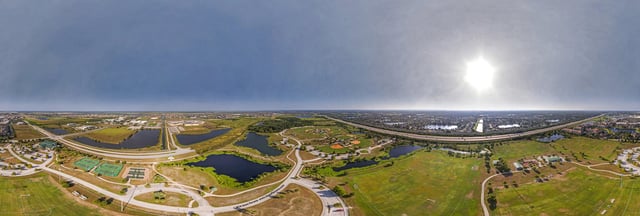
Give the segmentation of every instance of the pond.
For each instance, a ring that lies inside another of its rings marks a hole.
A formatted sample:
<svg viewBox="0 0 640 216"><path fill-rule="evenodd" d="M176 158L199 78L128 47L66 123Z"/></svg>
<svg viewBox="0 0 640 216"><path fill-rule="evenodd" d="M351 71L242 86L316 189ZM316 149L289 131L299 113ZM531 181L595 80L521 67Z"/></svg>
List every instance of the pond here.
<svg viewBox="0 0 640 216"><path fill-rule="evenodd" d="M249 182L264 173L276 171L276 167L269 165L261 164L253 162L241 157L235 155L225 154L219 155L209 155L205 160L191 163L189 163L186 165L201 167L213 167L216 173L232 177L241 183Z"/></svg>
<svg viewBox="0 0 640 216"><path fill-rule="evenodd" d="M390 158L396 158L410 153L416 150L422 149L422 147L421 146L409 145L403 145L399 146L396 146L391 149L389 153Z"/></svg>
<svg viewBox="0 0 640 216"><path fill-rule="evenodd" d="M189 145L198 143L217 137L226 133L232 129L229 128L224 128L226 129L212 130L211 132L203 134L180 134L176 135L176 137L181 145Z"/></svg>
<svg viewBox="0 0 640 216"><path fill-rule="evenodd" d="M56 135L62 135L70 133L67 130L59 128L46 128L44 129Z"/></svg>
<svg viewBox="0 0 640 216"><path fill-rule="evenodd" d="M377 164L378 162L374 160L362 160L360 161L350 162L345 165L341 167L334 167L333 170L337 172L353 168L357 168L369 166Z"/></svg>
<svg viewBox="0 0 640 216"><path fill-rule="evenodd" d="M153 146L158 144L159 134L160 136L160 130L140 130L129 138L123 141L119 144L103 143L84 136L74 138L74 140L84 144L92 146L101 148L116 149L135 149L149 147Z"/></svg>
<svg viewBox="0 0 640 216"><path fill-rule="evenodd" d="M422 149L422 147L420 146L408 145L404 145L400 146L396 146L391 149L389 155L390 156L383 159L385 159L396 158L410 153L417 150ZM360 161L350 162L345 165L341 167L333 168L333 170L337 172L353 168L357 168L369 166L373 165L378 164L378 161L372 160L364 160Z"/></svg>
<svg viewBox="0 0 640 216"><path fill-rule="evenodd" d="M247 135L246 139L235 143L235 145L252 148L257 150L262 154L270 156L276 156L282 154L282 151L274 147L270 146L267 139L268 137L251 132Z"/></svg>

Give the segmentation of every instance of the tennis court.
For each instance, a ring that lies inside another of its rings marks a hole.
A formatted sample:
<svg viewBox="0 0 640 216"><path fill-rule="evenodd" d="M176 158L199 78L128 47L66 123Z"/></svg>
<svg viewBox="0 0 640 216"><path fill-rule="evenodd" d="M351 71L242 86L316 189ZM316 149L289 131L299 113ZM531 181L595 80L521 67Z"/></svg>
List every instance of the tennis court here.
<svg viewBox="0 0 640 216"><path fill-rule="evenodd" d="M94 173L99 174L106 176L115 177L119 174L123 167L123 165L122 164L118 164L102 163L94 170Z"/></svg>
<svg viewBox="0 0 640 216"><path fill-rule="evenodd" d="M99 160L93 159L86 157L83 158L79 160L74 163L74 166L86 171L88 171L92 169L97 165L99 164Z"/></svg>
<svg viewBox="0 0 640 216"><path fill-rule="evenodd" d="M128 172L128 173L127 177L131 179L144 179L145 175L145 168L130 168Z"/></svg>

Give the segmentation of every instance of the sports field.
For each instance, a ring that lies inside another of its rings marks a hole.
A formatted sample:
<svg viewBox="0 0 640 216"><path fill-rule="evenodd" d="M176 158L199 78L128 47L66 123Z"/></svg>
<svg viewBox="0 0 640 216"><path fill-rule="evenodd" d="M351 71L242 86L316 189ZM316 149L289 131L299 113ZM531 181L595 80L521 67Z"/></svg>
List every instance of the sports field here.
<svg viewBox="0 0 640 216"><path fill-rule="evenodd" d="M99 174L106 176L115 177L120 173L123 167L123 165L122 164L118 164L102 163L94 170L94 173Z"/></svg>
<svg viewBox="0 0 640 216"><path fill-rule="evenodd" d="M357 205L357 211L364 215L423 215L427 212L431 215L476 215L480 210L479 205L480 189L479 185L482 181L478 167L482 165L482 160L473 158L461 159L448 156L442 152L419 152L412 156L395 161L394 165L387 167L380 165L370 168L348 171L348 175L338 179L343 182L348 180L348 184L355 192L354 198Z"/></svg>
<svg viewBox="0 0 640 216"><path fill-rule="evenodd" d="M88 171L95 167L95 166L99 164L99 162L98 160L85 157L79 160L74 163L74 166L86 171Z"/></svg>
<svg viewBox="0 0 640 216"><path fill-rule="evenodd" d="M35 175L24 177L6 178L0 178L0 201L2 208L0 211L0 215L58 215L62 216L73 215L99 215L97 210L79 205L73 200L64 196L63 192L53 185L54 183L50 180L48 175L41 173Z"/></svg>

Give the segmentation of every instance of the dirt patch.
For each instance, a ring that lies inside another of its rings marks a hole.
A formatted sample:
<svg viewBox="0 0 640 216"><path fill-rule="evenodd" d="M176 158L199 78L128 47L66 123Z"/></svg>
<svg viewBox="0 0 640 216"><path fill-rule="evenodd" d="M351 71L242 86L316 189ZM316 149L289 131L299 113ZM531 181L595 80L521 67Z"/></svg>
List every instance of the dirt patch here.
<svg viewBox="0 0 640 216"><path fill-rule="evenodd" d="M473 199L473 197L474 191L470 191L469 193L464 196L468 199Z"/></svg>
<svg viewBox="0 0 640 216"><path fill-rule="evenodd" d="M338 144L334 144L329 147L332 149L341 149L344 147L342 145Z"/></svg>

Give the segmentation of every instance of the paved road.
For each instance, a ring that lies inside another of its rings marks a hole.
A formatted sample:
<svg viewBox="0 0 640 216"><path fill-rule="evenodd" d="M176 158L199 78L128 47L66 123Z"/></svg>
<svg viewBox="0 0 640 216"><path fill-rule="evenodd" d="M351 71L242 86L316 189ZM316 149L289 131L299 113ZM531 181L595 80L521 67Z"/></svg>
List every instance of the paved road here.
<svg viewBox="0 0 640 216"><path fill-rule="evenodd" d="M141 207L165 212L180 213L187 214L191 212L201 215L213 215L224 212L235 211L241 208L246 208L263 203L271 199L271 196L283 190L290 184L297 184L312 190L321 199L323 206L323 216L335 216L340 215L345 216L349 215L346 205L340 197L332 191L311 180L298 178L298 175L303 167L303 162L299 153L302 142L292 137L287 137L299 143L294 151L296 158L295 164L282 183L274 190L265 195L250 201L238 204L219 207L210 206L206 199L195 191L186 189L179 184L175 184L179 187L164 187L161 183L149 188L143 187L136 187L124 194L117 194L78 178L57 170L44 166L39 166L45 171L60 176L77 184L81 185L118 201ZM138 194L153 192L158 190L169 191L185 194L200 204L195 208L168 206L149 203L132 199ZM332 205L339 202L343 207L332 209ZM48 133L44 133L50 137L55 137ZM72 145L74 144L65 142L65 144ZM26 160L24 162L30 163L36 165ZM284 135L284 130L280 135Z"/></svg>
<svg viewBox="0 0 640 216"><path fill-rule="evenodd" d="M486 186L485 186L488 181L489 180L494 177L497 176L505 174L509 174L518 173L522 171L513 171L509 173L503 173L495 174L486 178L482 183L481 194L481 204L483 211L484 216L490 216L490 214L485 202L485 190Z"/></svg>
<svg viewBox="0 0 640 216"><path fill-rule="evenodd" d="M402 132L379 128L363 125L342 120L333 118L326 116L325 117L332 120L353 126L380 133L399 136L420 140L436 141L445 142L454 142L461 143L476 142L491 141L511 139L526 136L537 134L560 129L576 124L592 120L599 117L603 116L604 114L597 116L586 119L565 124L551 127L528 131L519 133L496 135L484 136L462 137L439 136L433 135L428 135Z"/></svg>
<svg viewBox="0 0 640 216"><path fill-rule="evenodd" d="M182 148L171 151L145 152L124 152L112 151L104 149L96 148L85 145L80 144L64 139L65 135L61 136L53 134L46 130L41 128L34 125L28 124L33 128L44 134L49 138L70 147L80 151L85 152L96 155L101 156L119 159L156 159L160 161L168 161L168 157L176 157L180 155L196 152L191 149L186 149Z"/></svg>

